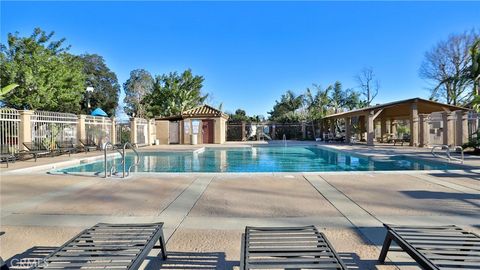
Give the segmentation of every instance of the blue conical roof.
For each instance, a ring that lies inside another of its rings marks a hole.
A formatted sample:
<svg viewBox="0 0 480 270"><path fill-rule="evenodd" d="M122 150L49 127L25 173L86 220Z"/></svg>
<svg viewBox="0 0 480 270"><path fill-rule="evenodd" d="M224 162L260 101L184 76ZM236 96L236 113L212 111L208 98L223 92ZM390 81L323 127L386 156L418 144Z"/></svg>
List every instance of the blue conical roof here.
<svg viewBox="0 0 480 270"><path fill-rule="evenodd" d="M108 117L107 113L100 108L97 108L93 111L92 111L91 115L94 116L101 116Z"/></svg>

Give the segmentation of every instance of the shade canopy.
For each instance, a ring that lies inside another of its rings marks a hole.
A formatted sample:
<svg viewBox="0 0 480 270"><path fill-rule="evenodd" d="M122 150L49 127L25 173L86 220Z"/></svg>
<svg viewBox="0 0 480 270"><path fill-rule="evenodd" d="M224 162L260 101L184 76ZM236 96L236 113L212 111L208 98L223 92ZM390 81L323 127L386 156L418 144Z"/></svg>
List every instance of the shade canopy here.
<svg viewBox="0 0 480 270"><path fill-rule="evenodd" d="M101 116L108 117L107 113L100 108L97 108L93 111L92 111L91 115L94 116Z"/></svg>

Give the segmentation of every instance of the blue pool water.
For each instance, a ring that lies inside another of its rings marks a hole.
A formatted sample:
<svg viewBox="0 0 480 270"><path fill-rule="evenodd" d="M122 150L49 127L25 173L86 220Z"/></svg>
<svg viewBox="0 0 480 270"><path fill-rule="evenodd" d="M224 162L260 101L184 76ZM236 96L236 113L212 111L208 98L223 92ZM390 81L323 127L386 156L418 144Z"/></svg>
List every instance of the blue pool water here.
<svg viewBox="0 0 480 270"><path fill-rule="evenodd" d="M291 146L287 147L281 146L277 147L262 147L221 149L211 148L199 153L185 152L140 152L140 167L132 168L132 172L305 172L338 171L380 171L403 170L437 170L458 169L460 167L445 163L430 162L398 156L378 159L367 158L343 152L328 150L314 146L304 147ZM64 173L93 172L103 172L103 160L97 162L85 164L59 170ZM135 157L127 154L127 166L132 163ZM120 159L116 159L116 164L120 163Z"/></svg>

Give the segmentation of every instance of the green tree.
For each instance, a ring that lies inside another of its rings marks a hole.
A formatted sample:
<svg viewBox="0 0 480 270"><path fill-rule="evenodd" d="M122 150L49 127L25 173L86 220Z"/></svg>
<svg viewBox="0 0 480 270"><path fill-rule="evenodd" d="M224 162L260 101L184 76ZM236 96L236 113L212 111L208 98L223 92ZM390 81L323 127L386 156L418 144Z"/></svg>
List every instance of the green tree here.
<svg viewBox="0 0 480 270"><path fill-rule="evenodd" d="M30 37L19 37L18 33L8 34L7 45L1 45L0 62L0 87L15 83L19 85L15 90L6 94L3 101L6 106L21 109L45 110L76 113L80 112L80 103L85 89L84 85L85 79L82 69L82 63L74 56L68 53L69 47L64 45L65 38L54 42L52 39L54 32L47 33L39 28L36 28Z"/></svg>
<svg viewBox="0 0 480 270"><path fill-rule="evenodd" d="M346 103L346 94L344 90L343 91L341 82L337 81L336 81L332 89L330 99L330 105L332 108L334 113L338 113L344 106Z"/></svg>
<svg viewBox="0 0 480 270"><path fill-rule="evenodd" d="M130 78L124 83L123 87L126 95L124 99L125 106L124 109L125 113L130 116L141 117L146 117L147 115L146 101L143 99L147 96L151 94L154 88L154 80L150 73L143 69L137 69L130 72Z"/></svg>
<svg viewBox="0 0 480 270"><path fill-rule="evenodd" d="M321 86L314 84L313 89L307 88L305 95L305 100L308 112L308 116L309 120L318 120L326 116L330 102L329 95L333 87L331 85L324 89L323 90Z"/></svg>
<svg viewBox="0 0 480 270"><path fill-rule="evenodd" d="M86 79L86 85L94 88L93 94L86 91L82 105L82 112L88 114L95 108L98 107L102 108L108 115L115 115L115 110L118 105L118 100L120 88L116 74L109 69L102 56L95 54L84 54L78 57L83 63L83 69Z"/></svg>
<svg viewBox="0 0 480 270"><path fill-rule="evenodd" d="M362 94L352 89L347 89L345 95L345 100L344 105L345 109L350 110L352 110L369 106L368 101L366 100L361 100L360 96Z"/></svg>
<svg viewBox="0 0 480 270"><path fill-rule="evenodd" d="M242 122L249 122L251 121L250 117L248 117L245 110L241 109L237 109L234 114L229 114L229 122L233 122L237 123Z"/></svg>
<svg viewBox="0 0 480 270"><path fill-rule="evenodd" d="M468 72L468 76L473 82L473 92L476 96L480 95L480 38L478 38L474 43L472 46L470 50L471 60L470 72Z"/></svg>
<svg viewBox="0 0 480 270"><path fill-rule="evenodd" d="M284 94L282 96L280 101L276 101L272 111L268 112L270 115L270 120L280 122L296 122L305 119L302 119L303 114L302 111L304 103L304 95L296 95L293 91L289 90Z"/></svg>
<svg viewBox="0 0 480 270"><path fill-rule="evenodd" d="M148 114L151 116L168 116L181 114L184 111L203 104L208 95L202 93L203 82L204 80L203 76L193 75L190 69L189 69L179 74L176 72L172 72L168 74L164 74L156 77L153 91L145 100L148 105Z"/></svg>
<svg viewBox="0 0 480 270"><path fill-rule="evenodd" d="M469 66L471 62L471 58L470 49L478 38L478 33L473 31L456 34L452 34L445 40L440 42L425 54L425 59L420 69L420 76L432 83L431 94L431 99L436 100L442 100L449 104L456 105L464 105L470 102L472 95L471 86L472 88L472 81L466 78L465 74L469 70Z"/></svg>

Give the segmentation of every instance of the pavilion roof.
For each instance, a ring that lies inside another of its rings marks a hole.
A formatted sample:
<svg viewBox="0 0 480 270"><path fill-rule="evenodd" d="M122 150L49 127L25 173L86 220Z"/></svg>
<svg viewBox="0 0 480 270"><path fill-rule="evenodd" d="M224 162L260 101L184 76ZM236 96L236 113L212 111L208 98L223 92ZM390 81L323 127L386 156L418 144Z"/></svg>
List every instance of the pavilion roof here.
<svg viewBox="0 0 480 270"><path fill-rule="evenodd" d="M451 105L433 101L420 98L416 98L408 99L386 103L364 108L328 115L322 119L334 119L338 118L358 116L367 114L372 111L376 112L382 110L382 115L392 118L399 117L406 117L410 115L411 107L413 103L417 103L418 114L429 114L435 112L448 112L455 111L459 110L468 111L469 109L462 107Z"/></svg>

